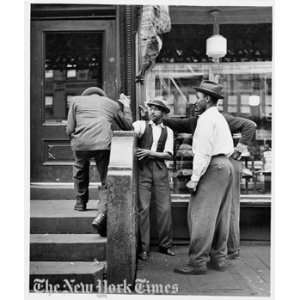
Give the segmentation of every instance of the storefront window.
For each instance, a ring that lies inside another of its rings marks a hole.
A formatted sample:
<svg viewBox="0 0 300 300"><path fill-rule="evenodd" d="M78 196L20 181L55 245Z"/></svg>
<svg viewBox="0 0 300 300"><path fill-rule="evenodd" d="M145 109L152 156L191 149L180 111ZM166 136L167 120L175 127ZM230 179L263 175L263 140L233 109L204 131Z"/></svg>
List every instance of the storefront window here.
<svg viewBox="0 0 300 300"><path fill-rule="evenodd" d="M233 115L247 118L255 121L257 125L256 138L248 148L249 152L242 157L243 167L241 182L241 194L270 194L271 182L271 154L272 144L271 133L272 111L272 99L271 24L227 24L220 27L220 31L228 40L228 54L218 63L212 63L210 59L205 56L205 37L212 35L212 27L205 25L175 25L164 40L164 46L158 58L158 62L152 70L145 76L144 96L141 101L144 102L155 96L162 96L167 103L171 111L169 116L175 118L191 117L195 115L193 107L196 97L194 87L198 86L203 79L210 79L220 82L224 87L223 91L225 98L223 102L218 103L219 110ZM175 134L175 153L173 161L168 162L171 178L172 193L187 193L185 186L192 173L192 135L187 133ZM233 136L235 144L239 141L240 135L237 134ZM198 32L204 33L197 39Z"/></svg>

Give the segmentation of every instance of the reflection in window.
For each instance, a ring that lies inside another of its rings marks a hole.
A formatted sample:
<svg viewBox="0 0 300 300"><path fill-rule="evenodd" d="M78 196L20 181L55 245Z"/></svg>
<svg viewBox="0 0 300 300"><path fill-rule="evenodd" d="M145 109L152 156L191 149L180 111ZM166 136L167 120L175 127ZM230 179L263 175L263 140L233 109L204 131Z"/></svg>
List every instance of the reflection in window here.
<svg viewBox="0 0 300 300"><path fill-rule="evenodd" d="M52 99L45 97L44 117L46 122L57 122L59 123L67 118L68 107L71 96L78 95L86 88L92 86L102 86L102 53L103 47L102 43L103 37L101 32L47 32L44 39L45 43L44 74L45 88L44 95L51 95Z"/></svg>
<svg viewBox="0 0 300 300"><path fill-rule="evenodd" d="M256 138L243 157L243 169L241 183L241 192L249 194L270 193L271 163L271 149L272 145L271 136L272 102L271 87L271 62L245 62L244 63L196 64L175 64L157 64L151 72L145 77L145 101L155 96L162 96L167 103L171 111L169 116L176 118L190 117L195 115L193 104L196 100L196 93L194 88L198 86L203 79L217 78L223 86L224 100L218 103L219 110L236 116L245 117L256 122L257 126ZM191 148L193 135L184 133L175 135L175 150L174 161L169 163L171 178L171 187L174 193L186 193L185 183L189 180L192 170L192 155ZM234 144L238 142L240 135L234 135Z"/></svg>

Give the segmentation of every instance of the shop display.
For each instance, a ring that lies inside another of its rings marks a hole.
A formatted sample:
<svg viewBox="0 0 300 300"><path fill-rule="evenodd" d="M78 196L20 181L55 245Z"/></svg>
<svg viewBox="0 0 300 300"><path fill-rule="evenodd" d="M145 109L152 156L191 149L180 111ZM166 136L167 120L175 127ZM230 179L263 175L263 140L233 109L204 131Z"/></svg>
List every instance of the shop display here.
<svg viewBox="0 0 300 300"><path fill-rule="evenodd" d="M251 62L243 62L227 63L223 62L216 65L208 63L158 63L146 78L145 83L146 93L150 98L151 95L162 96L170 107L170 117L179 118L195 116L194 105L196 97L193 87L197 86L201 80L215 76L224 87L223 90L225 98L218 107L221 111L237 116L249 118L257 123L256 139L249 148L249 153L242 160L243 168L241 184L241 192L245 194L267 193L270 189L269 185L271 171L265 172L264 167L264 153L266 144L271 144L272 102L272 96L269 87L271 84L272 64L270 61L264 62L253 61ZM175 134L174 162L170 168L170 175L172 178L172 188L174 193L186 193L188 192L185 186L192 173L192 136L188 134ZM240 133L233 136L235 144L239 141Z"/></svg>

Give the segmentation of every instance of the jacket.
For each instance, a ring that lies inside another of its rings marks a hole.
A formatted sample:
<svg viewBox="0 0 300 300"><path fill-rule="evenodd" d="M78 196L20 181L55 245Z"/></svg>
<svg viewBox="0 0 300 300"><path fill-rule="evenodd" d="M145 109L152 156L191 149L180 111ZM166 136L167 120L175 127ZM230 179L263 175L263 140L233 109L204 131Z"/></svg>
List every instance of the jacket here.
<svg viewBox="0 0 300 300"><path fill-rule="evenodd" d="M71 139L71 146L74 151L110 150L112 135L112 123L114 122L123 130L132 130L131 120L125 118L117 102L106 97L95 94L86 96L79 96L73 97L73 100L69 110L66 131Z"/></svg>

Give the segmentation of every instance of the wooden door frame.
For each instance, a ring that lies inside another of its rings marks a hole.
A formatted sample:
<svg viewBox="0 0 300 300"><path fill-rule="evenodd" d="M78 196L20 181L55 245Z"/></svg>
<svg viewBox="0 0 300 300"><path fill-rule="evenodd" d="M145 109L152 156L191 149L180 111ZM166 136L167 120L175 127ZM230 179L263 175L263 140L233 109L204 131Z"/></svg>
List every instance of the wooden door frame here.
<svg viewBox="0 0 300 300"><path fill-rule="evenodd" d="M43 159L43 152L44 151L43 139L57 139L57 135L60 141L62 136L64 140L69 140L65 133L65 126L62 124L47 124L44 119L44 77L44 68L42 64L44 60L44 32L58 31L63 32L90 31L99 32L103 31L104 35L103 43L104 47L103 56L103 85L104 89L111 98L115 99L117 95L117 90L120 73L116 71L119 63L116 47L117 47L116 24L115 20L48 20L40 21L31 21L31 53L30 66L31 70L30 93L30 123L31 159L31 181L51 181L58 176L54 175L59 173L68 163L61 162L58 164L46 165ZM52 179L47 180L47 175L42 177L43 173L42 168L47 168L47 173L51 174Z"/></svg>

